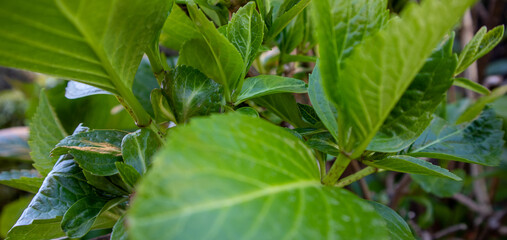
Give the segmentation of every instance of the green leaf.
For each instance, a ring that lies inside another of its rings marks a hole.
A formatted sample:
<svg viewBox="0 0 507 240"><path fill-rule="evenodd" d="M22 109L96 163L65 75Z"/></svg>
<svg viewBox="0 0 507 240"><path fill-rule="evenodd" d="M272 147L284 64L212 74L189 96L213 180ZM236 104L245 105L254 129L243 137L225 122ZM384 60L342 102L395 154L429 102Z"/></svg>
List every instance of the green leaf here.
<svg viewBox="0 0 507 240"><path fill-rule="evenodd" d="M411 174L411 178L418 184L422 187L424 191L435 194L439 197L450 197L455 194L461 191L464 183L463 181L456 181L445 178L440 178L432 176L424 175ZM458 170L453 171L454 173L462 178L466 177L465 176L465 172L461 169L456 169Z"/></svg>
<svg viewBox="0 0 507 240"><path fill-rule="evenodd" d="M87 183L109 194L116 196L124 196L129 194L130 193L120 186L117 185L113 182L118 182L113 179L116 178L120 178L121 180L121 177L117 175L109 176L103 177L105 176L98 176L93 174L88 171L84 170L83 173L87 181Z"/></svg>
<svg viewBox="0 0 507 240"><path fill-rule="evenodd" d="M127 230L125 226L125 215L122 215L118 220L114 226L112 230L111 236L110 240L126 240L128 239L128 235Z"/></svg>
<svg viewBox="0 0 507 240"><path fill-rule="evenodd" d="M119 173L115 165L116 162L121 161L121 155L106 154L95 152L84 151L71 149L69 152L74 158L74 159L84 171L85 170L95 175L102 176L110 176Z"/></svg>
<svg viewBox="0 0 507 240"><path fill-rule="evenodd" d="M268 95L253 99L254 102L266 108L274 113L284 121L289 123L296 128L305 127L309 126L309 124L302 120L302 117L296 102L295 98L292 94L288 93L280 93Z"/></svg>
<svg viewBox="0 0 507 240"><path fill-rule="evenodd" d="M269 31L265 36L265 41L268 42L279 34L290 22L308 6L310 2L310 0L302 0L298 2L298 3L291 7L286 11L285 11L276 18L271 26L270 25Z"/></svg>
<svg viewBox="0 0 507 240"><path fill-rule="evenodd" d="M123 159L125 163L135 168L139 174L145 174L147 169L151 164L151 159L153 155L157 150L160 146L158 139L155 134L151 131L147 129L141 129L125 136L122 141L121 148Z"/></svg>
<svg viewBox="0 0 507 240"><path fill-rule="evenodd" d="M188 125L175 129L164 148L155 158L153 169L144 177L139 186L129 214L130 238L138 239L263 239L267 236L274 239L387 239L387 230L382 220L368 203L343 189L321 186L318 167L311 151L298 139L285 130L261 119L248 117L241 114L229 115L214 115L209 118L195 119ZM363 227L368 225L368 232ZM244 174L247 168L249 174Z"/></svg>
<svg viewBox="0 0 507 240"><path fill-rule="evenodd" d="M123 181L124 182L130 187L133 189L135 186L137 182L141 177L140 173L133 167L132 166L122 162L116 162L115 164Z"/></svg>
<svg viewBox="0 0 507 240"><path fill-rule="evenodd" d="M387 117L377 133L369 144L366 150L380 152L398 152L412 144L431 122L433 113L440 103L445 99L447 90L450 88L453 82L452 76L457 63L456 57L452 52L452 48L454 39L452 36L443 47L434 52L416 76L398 102Z"/></svg>
<svg viewBox="0 0 507 240"><path fill-rule="evenodd" d="M313 125L314 125L320 122L320 120L318 116L313 107L309 105L297 103L298 107L303 119L307 122Z"/></svg>
<svg viewBox="0 0 507 240"><path fill-rule="evenodd" d="M39 191L8 234L8 237L12 239L50 239L65 236L60 227L60 223L61 219L65 213L75 202L84 197L91 196L96 196L95 191L90 185L88 185L82 171L76 163L71 159L66 160L62 157L55 165L53 169L45 179Z"/></svg>
<svg viewBox="0 0 507 240"><path fill-rule="evenodd" d="M260 15L256 10L256 6L254 2L249 2L238 10L232 17L231 21L227 26L227 37L232 44L234 45L241 55L244 63L245 64L243 72L243 77L248 72L252 63L256 57L263 40L264 29L264 25Z"/></svg>
<svg viewBox="0 0 507 240"><path fill-rule="evenodd" d="M224 85L224 93L226 101L230 102L231 93L243 84L241 77L244 65L241 55L225 36L223 36L198 8L194 5L188 5L188 9L191 17L196 27L201 34L203 38L199 39L193 39L185 42L180 51L180 55L178 61L178 65L185 65L193 67L197 69L218 83Z"/></svg>
<svg viewBox="0 0 507 240"><path fill-rule="evenodd" d="M35 170L12 170L0 172L0 184L6 185L11 187L29 192L33 193L37 193L44 179L40 177L39 173Z"/></svg>
<svg viewBox="0 0 507 240"><path fill-rule="evenodd" d="M234 111L251 117L259 117L259 114L254 108L250 107L242 107Z"/></svg>
<svg viewBox="0 0 507 240"><path fill-rule="evenodd" d="M312 135L309 140L305 143L310 147L320 151L333 156L337 156L341 153L338 146L334 140L332 135L329 133L317 133L319 134Z"/></svg>
<svg viewBox="0 0 507 240"><path fill-rule="evenodd" d="M285 77L274 75L260 75L258 76L252 77L245 79L243 86L236 100L235 105L237 105L246 100L272 94L279 93L306 93L307 91L306 84L302 81L297 79Z"/></svg>
<svg viewBox="0 0 507 240"><path fill-rule="evenodd" d="M75 81L69 81L65 90L65 97L69 99L76 99L89 96L101 94L112 94L109 92L101 89L90 85Z"/></svg>
<svg viewBox="0 0 507 240"><path fill-rule="evenodd" d="M495 112L491 109L486 109L479 118L469 124L456 126L448 123L439 117L435 117L431 124L414 143L408 150L407 155L418 157L425 157L465 162L479 164L489 166L495 166L499 164L502 147L504 143L503 139L502 123L501 119L496 118Z"/></svg>
<svg viewBox="0 0 507 240"><path fill-rule="evenodd" d="M387 228L389 232L390 238L393 240L401 239L406 240L415 240L414 236L411 231L409 226L402 217L397 214L394 210L382 204L372 201L368 201L375 209L384 219L387 225Z"/></svg>
<svg viewBox="0 0 507 240"><path fill-rule="evenodd" d="M133 0L113 2L107 2L99 0L87 1L58 1L44 0L35 2L6 2L2 4L2 16L0 20L0 65L24 69L57 76L82 82L122 96L130 107L137 110L142 109L130 90L132 85L137 68L144 52L150 53L152 47L158 40L161 28L168 15L172 2L163 0L149 1ZM142 124L149 121L148 116L144 113L136 111L136 118Z"/></svg>
<svg viewBox="0 0 507 240"><path fill-rule="evenodd" d="M480 29L465 47L462 51L459 56L458 66L454 74L457 75L465 70L474 62L478 59L486 54L490 51L502 40L504 33L504 25L498 26L486 33L487 30L485 26Z"/></svg>
<svg viewBox="0 0 507 240"><path fill-rule="evenodd" d="M429 0L423 2L419 5L413 4L405 8L400 18L391 19L388 25L384 28L365 40L353 50L344 62L342 57L345 52L337 47L344 37L339 37L333 29L336 24L332 19L338 22L344 19L332 14L333 8L329 6L329 1L316 1L314 7L314 17L317 22L317 29L320 46L321 61L320 66L325 90L337 107L339 117L338 122L339 129L338 142L344 151L350 153L350 158L357 158L367 146L426 60L437 45L461 17L465 11L475 0L453 0L447 1ZM366 8L370 11L363 11L367 18L368 29L377 29L384 20L378 16L383 16L386 1L382 2L375 1L378 5L371 3L363 2L361 9ZM347 6L341 11L347 13L351 6Z"/></svg>
<svg viewBox="0 0 507 240"><path fill-rule="evenodd" d="M308 94L313 107L317 115L324 125L335 139L339 139L338 138L337 111L333 104L330 102L325 94L320 73L319 67L320 63L318 61L311 75L310 73L309 79Z"/></svg>
<svg viewBox="0 0 507 240"><path fill-rule="evenodd" d="M132 90L134 95L143 107L147 113L154 117L154 111L151 105L150 96L153 89L160 87L154 75L149 61L145 58L143 58L140 64L136 73L134 81L132 86Z"/></svg>
<svg viewBox="0 0 507 240"><path fill-rule="evenodd" d="M6 238L5 237L7 236L7 232L13 227L17 220L21 215L30 202L32 198L33 197L23 197L18 199L3 206L0 216L0 237Z"/></svg>
<svg viewBox="0 0 507 240"><path fill-rule="evenodd" d="M191 39L201 38L200 34L193 23L183 10L176 4L172 9L172 10L163 27L162 32L160 38L160 43L164 46L172 49L179 50L185 42Z"/></svg>
<svg viewBox="0 0 507 240"><path fill-rule="evenodd" d="M167 122L171 121L176 122L175 116L174 115L165 96L163 94L161 89L154 89L151 93L150 98L152 107L154 111L155 121L160 124L161 123Z"/></svg>
<svg viewBox="0 0 507 240"><path fill-rule="evenodd" d="M209 78L198 70L188 66L178 66L172 73L172 77L165 80L163 90L168 99L169 103L178 123L184 123L189 121L191 117L198 116L207 115L214 112L219 112L221 107L222 91L222 87L211 79Z"/></svg>
<svg viewBox="0 0 507 240"><path fill-rule="evenodd" d="M62 229L68 237L73 238L79 238L84 236L90 230L94 223L96 219L107 202L107 200L95 197L84 197L72 205L66 212L62 219L61 224Z"/></svg>
<svg viewBox="0 0 507 240"><path fill-rule="evenodd" d="M479 115L486 105L493 102L507 93L507 85L505 85L495 89L488 95L482 97L478 99L475 103L468 107L462 115L457 119L456 124L459 124L470 121L477 117Z"/></svg>
<svg viewBox="0 0 507 240"><path fill-rule="evenodd" d="M441 177L445 177L456 181L460 181L462 179L457 176L453 174L446 169L442 168L427 161L409 156L401 155L394 155L379 160L367 161L363 161L363 163L369 166L399 172L417 174L433 176Z"/></svg>
<svg viewBox="0 0 507 240"><path fill-rule="evenodd" d="M79 133L66 137L58 143L55 147L51 152L51 155L57 156L59 155L66 154L69 150L73 150L85 152L92 152L101 154L105 154L115 156L121 156L121 143L124 136L128 134L127 132L115 130L93 130L91 131L83 132Z"/></svg>
<svg viewBox="0 0 507 240"><path fill-rule="evenodd" d="M50 104L43 90L40 92L39 105L36 112L33 117L30 124L30 134L28 143L31 150L30 155L34 162L34 167L45 177L51 170L56 162L55 158L50 157L50 152L61 140L67 136L67 135Z"/></svg>
<svg viewBox="0 0 507 240"><path fill-rule="evenodd" d="M487 95L491 93L489 89L480 84L468 79L464 78L455 78L453 84L454 86L458 86L475 92L483 95Z"/></svg>

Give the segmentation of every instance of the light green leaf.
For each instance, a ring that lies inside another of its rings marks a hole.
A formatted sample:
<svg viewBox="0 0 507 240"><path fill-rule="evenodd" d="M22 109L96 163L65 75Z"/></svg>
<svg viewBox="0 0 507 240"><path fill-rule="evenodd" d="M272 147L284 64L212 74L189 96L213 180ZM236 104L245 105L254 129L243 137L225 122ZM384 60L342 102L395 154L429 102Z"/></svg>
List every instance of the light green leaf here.
<svg viewBox="0 0 507 240"><path fill-rule="evenodd" d="M124 183L125 183L132 189L134 188L137 182L141 177L140 173L133 167L132 166L122 162L116 162L115 164Z"/></svg>
<svg viewBox="0 0 507 240"><path fill-rule="evenodd" d="M262 45L264 25L260 15L256 10L256 6L254 2L249 2L238 10L232 17L231 21L227 26L227 36L230 42L234 45L241 55L244 63L245 64L242 76L245 76L258 53L259 47Z"/></svg>
<svg viewBox="0 0 507 240"><path fill-rule="evenodd" d="M401 155L394 155L379 160L367 161L361 161L366 165L387 170L399 172L417 174L433 176L442 177L448 178L456 181L460 181L462 179L457 176L453 174L446 169L442 168L427 161L409 156Z"/></svg>
<svg viewBox="0 0 507 240"><path fill-rule="evenodd" d="M465 70L474 62L478 59L486 54L490 51L502 40L504 32L504 25L495 28L486 33L487 30L485 26L480 29L465 47L462 51L459 56L458 66L454 74L457 75Z"/></svg>
<svg viewBox="0 0 507 240"><path fill-rule="evenodd" d="M413 3L403 11L400 18L391 19L388 25L363 42L351 52L349 57L342 63L342 55L347 52L337 48L337 40L341 40L333 29L336 23L330 20L335 18L338 22L343 19L331 13L334 8L329 6L329 1L316 1L314 7L314 17L318 24L317 29L320 45L321 60L320 65L325 90L337 107L339 117L338 121L339 131L339 145L354 158L358 157L367 146L426 60L437 45L461 17L465 11L475 0L451 0L447 1L427 0L418 5ZM379 3L375 1L379 5L363 3L363 7L357 9L371 9L368 11L362 10L366 13L368 26L379 26L383 22L382 15L385 2ZM349 6L343 12L353 8ZM375 10L379 13L374 14Z"/></svg>
<svg viewBox="0 0 507 240"><path fill-rule="evenodd" d="M30 202L32 198L33 197L22 197L17 200L4 205L0 214L0 237L4 238L7 236L7 232L13 227L17 220L21 215Z"/></svg>
<svg viewBox="0 0 507 240"><path fill-rule="evenodd" d="M242 107L234 111L251 117L259 117L259 114L254 108L250 107Z"/></svg>
<svg viewBox="0 0 507 240"><path fill-rule="evenodd" d="M101 89L90 85L75 81L69 81L65 90L65 97L69 99L76 99L93 95L104 94L112 94L109 92Z"/></svg>
<svg viewBox="0 0 507 240"><path fill-rule="evenodd" d="M33 193L37 193L44 179L40 177L39 173L35 170L12 170L0 172L0 184L6 185L11 187L29 192Z"/></svg>
<svg viewBox="0 0 507 240"><path fill-rule="evenodd" d="M480 84L473 81L469 79L463 78L455 78L453 84L455 86L457 86L473 91L483 95L487 95L491 93L489 89Z"/></svg>
<svg viewBox="0 0 507 240"><path fill-rule="evenodd" d="M333 104L330 102L325 94L320 73L319 67L319 63L318 61L312 73L309 77L308 95L316 113L324 125L335 139L339 139L338 138L337 111Z"/></svg>
<svg viewBox="0 0 507 240"><path fill-rule="evenodd" d="M440 103L445 99L446 93L453 83L452 76L457 63L456 56L452 53L453 37L451 37L446 44L432 54L395 106L387 117L377 133L369 144L366 150L380 152L398 152L412 144L431 122L433 113Z"/></svg>
<svg viewBox="0 0 507 240"><path fill-rule="evenodd" d="M193 67L197 69L218 83L222 84L224 88L224 93L226 101L230 102L231 93L242 85L242 79L240 79L243 72L243 68L244 64L241 55L225 36L223 36L198 8L194 5L188 5L189 12L196 27L201 34L203 38L199 39L193 39L186 42L182 47L178 61L178 65L185 65Z"/></svg>
<svg viewBox="0 0 507 240"><path fill-rule="evenodd" d="M53 169L45 179L39 191L8 234L8 237L12 239L50 239L65 236L60 227L60 223L61 219L65 213L75 202L84 197L89 196L96 196L95 191L86 181L79 166L71 159L67 160L61 158L55 165Z"/></svg>
<svg viewBox="0 0 507 240"><path fill-rule="evenodd" d="M488 104L493 102L507 93L507 85L505 85L495 89L488 95L482 97L478 99L475 103L468 107L462 115L457 119L456 124L459 124L470 121L477 117L485 107Z"/></svg>
<svg viewBox="0 0 507 240"><path fill-rule="evenodd" d="M279 34L290 22L308 6L310 2L310 0L301 0L296 4L291 7L286 11L285 11L277 16L274 20L273 24L269 27L269 31L265 36L265 41L268 42Z"/></svg>
<svg viewBox="0 0 507 240"><path fill-rule="evenodd" d="M273 239L388 239L385 223L368 203L343 189L321 186L318 167L311 151L298 139L282 128L273 125L261 119L248 117L240 114L229 115L214 115L209 118L194 119L189 125L175 129L164 148L155 158L153 169L144 177L140 184L129 213L130 237L134 239L264 239L268 236ZM248 174L244 174L244 169L248 169ZM368 231L363 227L368 225Z"/></svg>
<svg viewBox="0 0 507 240"><path fill-rule="evenodd" d="M274 113L284 121L289 123L296 128L307 127L310 125L303 120L296 101L294 96L289 93L279 93L275 94L268 95L253 99L254 102L266 108Z"/></svg>
<svg viewBox="0 0 507 240"><path fill-rule="evenodd" d="M486 109L479 118L469 124L456 126L448 123L439 117L435 117L430 126L421 135L408 150L407 155L418 157L425 157L465 162L479 164L489 166L495 166L499 164L503 145L504 143L503 139L502 123L501 119L496 118L495 112L491 109Z"/></svg>
<svg viewBox="0 0 507 240"><path fill-rule="evenodd" d="M141 129L125 136L122 141L121 148L123 159L125 163L135 168L139 174L145 174L147 169L151 164L151 159L153 155L157 150L160 146L158 139L155 134L151 131L147 129Z"/></svg>
<svg viewBox="0 0 507 240"><path fill-rule="evenodd" d="M211 79L209 78L198 70L188 66L179 66L171 73L172 77L165 80L163 90L168 99L168 101L175 116L177 123L186 123L193 117L207 115L214 112L219 112L221 108L222 92L222 87Z"/></svg>
<svg viewBox="0 0 507 240"><path fill-rule="evenodd" d="M68 237L73 238L80 238L84 236L90 230L94 223L96 219L107 202L107 200L95 197L84 197L72 205L66 212L62 219L61 224L62 229Z"/></svg>
<svg viewBox="0 0 507 240"><path fill-rule="evenodd" d="M4 1L2 5L0 23L0 65L24 69L53 75L82 82L122 96L132 108L137 109L142 108L132 95L131 88L137 68L144 52L151 53L154 43L158 42L160 31L172 5L172 1L160 0L151 1L133 0L112 2L99 0L85 1L44 0L34 2ZM140 113L136 116L140 122L149 121L149 117Z"/></svg>
<svg viewBox="0 0 507 240"><path fill-rule="evenodd" d="M152 107L154 111L155 119L158 124L170 121L176 122L176 119L172 111L166 98L163 94L161 89L155 89L151 92L150 97Z"/></svg>
<svg viewBox="0 0 507 240"><path fill-rule="evenodd" d="M392 240L415 240L414 236L411 231L409 226L402 217L397 214L394 210L382 204L372 201L368 201L375 209L384 219L386 223L389 234Z"/></svg>
<svg viewBox="0 0 507 240"><path fill-rule="evenodd" d="M111 236L110 240L126 240L128 239L128 235L127 230L125 226L125 215L122 215L118 220L114 226L112 230Z"/></svg>
<svg viewBox="0 0 507 240"><path fill-rule="evenodd" d="M172 10L163 27L162 32L160 38L160 43L164 46L175 50L179 50L186 41L197 38L201 38L200 34L193 23L183 10L176 4L172 9Z"/></svg>
<svg viewBox="0 0 507 240"><path fill-rule="evenodd" d="M56 162L55 158L50 157L50 152L61 140L67 136L62 126L50 104L43 90L42 89L39 99L39 105L36 112L32 118L30 125L30 134L28 142L31 150L30 155L34 162L34 167L45 177L51 170Z"/></svg>
<svg viewBox="0 0 507 240"><path fill-rule="evenodd" d="M306 93L307 91L306 84L302 81L297 79L285 77L274 75L261 75L245 79L243 86L236 100L235 105L237 105L246 100L272 94L279 93Z"/></svg>
<svg viewBox="0 0 507 240"><path fill-rule="evenodd" d="M418 184L422 187L424 191L435 194L439 197L450 197L455 194L461 191L464 183L463 181L456 181L445 178L440 178L432 176L424 175L411 174L411 178ZM462 178L466 177L465 176L465 172L461 169L456 169L458 170L453 171L454 173Z"/></svg>

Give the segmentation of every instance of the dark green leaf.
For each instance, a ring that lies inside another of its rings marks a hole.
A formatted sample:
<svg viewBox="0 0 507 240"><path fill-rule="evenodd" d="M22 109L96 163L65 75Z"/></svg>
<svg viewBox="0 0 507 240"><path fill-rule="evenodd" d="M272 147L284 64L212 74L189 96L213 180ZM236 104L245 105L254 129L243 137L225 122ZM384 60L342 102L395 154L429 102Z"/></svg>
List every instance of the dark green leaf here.
<svg viewBox="0 0 507 240"><path fill-rule="evenodd" d="M495 89L488 95L482 97L478 99L475 103L468 107L462 115L457 119L456 124L458 124L470 121L477 117L479 115L486 105L493 102L507 93L507 85L505 85Z"/></svg>
<svg viewBox="0 0 507 240"><path fill-rule="evenodd" d="M135 186L137 182L141 177L141 176L137 170L133 167L125 163L121 162L116 162L115 164L123 181L124 182L130 187L133 189Z"/></svg>
<svg viewBox="0 0 507 240"><path fill-rule="evenodd" d="M317 165L312 153L302 142L282 128L273 125L261 119L248 117L240 114L214 115L209 118L194 119L189 125L175 129L163 150L156 156L153 168L141 181L129 214L129 237L135 239L263 239L267 236L274 239L336 239L388 239L388 234L384 222L368 203L343 189L322 186ZM248 175L243 173L248 168ZM368 225L368 231L363 227Z"/></svg>
<svg viewBox="0 0 507 240"><path fill-rule="evenodd" d="M267 95L262 97L254 99L253 101L266 108L274 113L283 120L291 124L296 128L307 127L309 124L303 121L296 102L295 98L292 94L288 93L280 93L278 94Z"/></svg>
<svg viewBox="0 0 507 240"><path fill-rule="evenodd" d="M109 177L99 176L93 174L85 170L84 169L83 173L87 181L87 183L109 194L116 196L122 196L130 194L124 189L122 187L115 184L112 182L117 182L111 179L112 178L121 178L117 175L114 175Z"/></svg>
<svg viewBox="0 0 507 240"><path fill-rule="evenodd" d="M102 176L110 176L119 173L115 165L116 162L121 161L121 155L106 154L95 152L86 151L70 149L69 153L74 157L74 159L84 171L85 170L95 175Z"/></svg>
<svg viewBox="0 0 507 240"><path fill-rule="evenodd" d="M207 115L211 113L220 111L222 95L221 96L222 90L221 86L196 69L188 66L178 66L172 74L172 78L165 80L163 90L168 99L169 103L178 123L184 123L190 120L190 117Z"/></svg>
<svg viewBox="0 0 507 240"><path fill-rule="evenodd" d="M502 40L504 31L504 26L503 25L494 28L488 32L485 26L480 29L465 47L459 56L458 66L454 74L457 75L465 70L469 66L478 59L486 54L490 51Z"/></svg>
<svg viewBox="0 0 507 240"><path fill-rule="evenodd" d="M160 143L157 138L155 134L151 131L147 129L141 129L133 133L128 134L123 138L121 148L123 159L125 163L135 168L139 174L145 174L147 169L151 164L151 159L153 155L160 146Z"/></svg>
<svg viewBox="0 0 507 240"><path fill-rule="evenodd" d="M373 206L378 213L383 217L387 225L387 228L389 232L390 238L393 240L415 240L414 236L411 231L410 228L403 218L397 214L394 210L382 204L376 202L370 201L369 203Z"/></svg>
<svg viewBox="0 0 507 240"><path fill-rule="evenodd" d="M307 91L306 84L302 81L297 79L285 77L274 75L261 75L245 79L243 86L236 100L235 105L237 105L246 100L272 94L279 93L306 93Z"/></svg>
<svg viewBox="0 0 507 240"><path fill-rule="evenodd" d="M366 150L381 152L397 152L407 147L414 142L421 133L425 130L432 120L432 116L438 106L445 98L447 90L450 88L453 82L452 76L457 63L456 57L452 52L452 45L454 38L450 38L445 45L433 53L419 72L388 116L377 133L369 144Z"/></svg>
<svg viewBox="0 0 507 240"><path fill-rule="evenodd" d="M227 27L227 36L230 42L234 45L241 55L244 63L245 64L243 72L243 76L245 76L258 53L259 47L262 45L264 25L260 15L256 10L256 6L254 2L249 2L235 13Z"/></svg>
<svg viewBox="0 0 507 240"><path fill-rule="evenodd" d="M90 85L79 82L73 81L69 81L65 90L65 97L69 99L76 99L93 95L104 94L112 94L109 92L101 89Z"/></svg>
<svg viewBox="0 0 507 240"><path fill-rule="evenodd" d="M185 65L193 67L197 69L218 83L222 84L224 88L224 93L226 100L230 101L232 92L242 85L242 79L240 79L243 72L243 68L244 64L241 55L225 36L223 36L198 8L194 5L188 5L188 9L198 31L202 34L203 38L199 39L193 39L186 42L182 47L178 61L178 65Z"/></svg>
<svg viewBox="0 0 507 240"><path fill-rule="evenodd" d="M318 61L312 73L309 77L308 95L316 113L324 125L335 139L339 139L338 138L337 111L333 104L329 101L323 88L322 81L319 68L319 63Z"/></svg>
<svg viewBox="0 0 507 240"><path fill-rule="evenodd" d="M236 112L247 115L247 116L254 117L259 117L259 114L254 108L250 107L242 107L234 111Z"/></svg>
<svg viewBox="0 0 507 240"><path fill-rule="evenodd" d="M34 167L45 177L51 170L56 162L55 158L50 157L50 151L67 135L56 115L49 103L45 93L44 93L43 89L40 93L39 106L30 123L30 136L28 142L31 150L30 154L34 162Z"/></svg>
<svg viewBox="0 0 507 240"><path fill-rule="evenodd" d="M92 152L101 154L105 154L113 156L121 156L121 143L124 136L129 133L123 131L111 130L91 130L93 131L83 132L69 136L60 141L56 146L51 152L52 155L56 156L64 154L71 150L86 152Z"/></svg>
<svg viewBox="0 0 507 240"><path fill-rule="evenodd" d="M118 220L114 226L112 230L111 236L110 240L126 240L128 239L128 235L127 230L125 226L125 215L122 215Z"/></svg>
<svg viewBox="0 0 507 240"><path fill-rule="evenodd" d="M15 201L9 203L3 206L0 217L0 237L6 238L5 237L7 236L7 232L13 227L17 220L21 215L30 202L32 198L33 197L23 197Z"/></svg>
<svg viewBox="0 0 507 240"><path fill-rule="evenodd" d="M186 41L197 38L201 38L200 34L193 23L183 10L176 4L173 8L162 29L162 32L160 38L160 43L164 46L172 49L179 50Z"/></svg>
<svg viewBox="0 0 507 240"><path fill-rule="evenodd" d="M37 193L44 179L40 177L39 173L35 170L12 170L0 172L0 184L6 185L15 188L33 193Z"/></svg>
<svg viewBox="0 0 507 240"><path fill-rule="evenodd" d="M317 114L312 106L304 104L299 104L298 102L298 107L303 119L309 123L313 125L314 125L319 122L320 122L320 120Z"/></svg>
<svg viewBox="0 0 507 240"><path fill-rule="evenodd" d="M411 174L412 179L423 188L423 190L427 192L432 193L440 197L450 197L455 194L461 191L463 185L463 181L456 181L445 178L440 178L432 176L424 175ZM463 169L459 169L453 172L457 175L464 179L465 175Z"/></svg>
<svg viewBox="0 0 507 240"><path fill-rule="evenodd" d="M460 181L462 179L457 176L453 174L446 169L442 168L427 161L409 156L401 155L396 155L394 156L389 156L385 158L379 160L367 161L363 161L364 164L374 167L392 171L408 173L425 175L441 177L445 177L456 181Z"/></svg>
<svg viewBox="0 0 507 240"><path fill-rule="evenodd" d="M473 81L469 79L463 78L455 78L453 84L454 86L458 86L475 92L479 93L483 95L487 95L491 93L489 89L480 84Z"/></svg>
<svg viewBox="0 0 507 240"><path fill-rule="evenodd" d="M154 111L151 105L150 96L153 89L160 87L153 73L151 68L150 63L147 59L143 58L140 64L136 73L132 88L133 93L145 110L152 116L154 116Z"/></svg>
<svg viewBox="0 0 507 240"><path fill-rule="evenodd" d="M431 0L424 1L419 5L413 4L405 8L400 18L390 19L389 24L380 31L376 31L385 20L386 14L385 7L386 1L364 1L351 3L347 1L338 1L332 6L328 1L316 1L313 7L314 18L317 23L317 31L320 44L319 48L321 57L320 67L324 88L330 99L336 104L339 116L338 121L339 131L338 145L353 158L360 156L403 94L434 49L446 34L451 30L474 0L451 0L447 1ZM352 46L348 44L341 44L348 35L342 36L338 33L347 32L348 25L341 22L347 22L355 27L360 26L362 30L357 40L376 32L355 48L344 62L343 55L347 53L342 46ZM350 20L354 16L359 16L360 24ZM335 29L335 25L344 26ZM342 13L347 17L339 17Z"/></svg>
<svg viewBox="0 0 507 240"><path fill-rule="evenodd" d="M435 117L431 124L414 143L408 150L408 155L419 157L426 157L466 162L490 166L499 165L503 142L502 120L498 119L492 109L486 109L479 118L467 125L462 125L456 126L448 123L441 118Z"/></svg>
<svg viewBox="0 0 507 240"><path fill-rule="evenodd" d="M84 197L72 205L66 212L62 219L61 224L62 229L68 237L73 238L78 238L82 237L87 233L88 233L102 209L106 205L107 200L95 197Z"/></svg>
<svg viewBox="0 0 507 240"><path fill-rule="evenodd" d="M312 135L310 139L306 142L308 146L315 149L330 155L334 156L338 156L340 153L339 147L338 146L334 140L332 135L329 133L317 133L319 134Z"/></svg>

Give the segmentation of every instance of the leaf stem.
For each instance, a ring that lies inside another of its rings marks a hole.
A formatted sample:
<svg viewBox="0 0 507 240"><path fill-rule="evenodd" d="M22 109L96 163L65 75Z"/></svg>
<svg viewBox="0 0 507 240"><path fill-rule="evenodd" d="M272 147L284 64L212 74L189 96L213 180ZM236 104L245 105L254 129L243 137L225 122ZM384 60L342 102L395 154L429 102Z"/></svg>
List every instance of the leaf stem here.
<svg viewBox="0 0 507 240"><path fill-rule="evenodd" d="M328 186L332 186L336 183L347 167L351 161L349 157L342 153L343 154L339 154L336 160L328 173L324 178L322 182L323 184Z"/></svg>
<svg viewBox="0 0 507 240"><path fill-rule="evenodd" d="M158 140L159 140L162 145L164 145L165 141L164 142L165 136L165 134L159 126L158 124L152 121L149 127L156 135Z"/></svg>
<svg viewBox="0 0 507 240"><path fill-rule="evenodd" d="M368 167L365 168L357 172L342 179L337 183L334 185L337 187L344 187L356 181L360 180L366 176L367 176L378 171L378 169L373 167L368 166Z"/></svg>

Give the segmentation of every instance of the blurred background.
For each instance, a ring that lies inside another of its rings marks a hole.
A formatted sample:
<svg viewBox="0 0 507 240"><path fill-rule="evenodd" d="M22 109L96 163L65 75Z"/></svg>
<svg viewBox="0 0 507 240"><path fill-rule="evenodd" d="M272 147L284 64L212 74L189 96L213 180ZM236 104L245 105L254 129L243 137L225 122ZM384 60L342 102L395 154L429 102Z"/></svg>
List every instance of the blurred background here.
<svg viewBox="0 0 507 240"><path fill-rule="evenodd" d="M464 182L456 182L444 179L426 178L414 178L407 174L388 172L384 172L372 175L347 187L361 197L375 200L388 205L400 213L407 221L416 235L421 239L507 239L507 179L507 149L504 145L501 166L492 168L462 163L450 162L445 163L448 169L464 178ZM0 183L4 171L15 169L32 169L28 143L28 125L38 103L38 97L41 89L45 89L49 100L67 132L71 132L80 123L95 129L135 129L134 123L113 95L95 95L77 99L69 99L65 97L66 81L38 74L0 67ZM463 47L483 25L489 29L507 23L507 0L482 0L467 12L460 26L456 26L455 52L460 52ZM491 52L472 65L462 76L480 83L490 89L507 84L507 41L505 35L502 42ZM32 194L5 186L0 185L0 240L4 237L31 199ZM453 86L448 95L448 104L442 111L456 116L479 96L469 91ZM262 68L273 68L273 71L304 79L312 70L312 64L304 64L295 71L291 65L276 69L268 59ZM507 96L503 96L491 104L499 117L504 118L504 130L507 130ZM400 12L410 0L391 0L388 4L392 12ZM168 58L178 53L164 48ZM307 98L299 96L297 101L308 104ZM101 234L92 232L86 239L92 238ZM270 117L267 111L263 117Z"/></svg>

